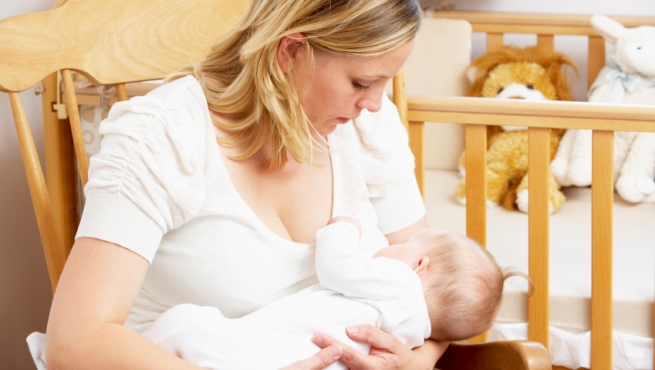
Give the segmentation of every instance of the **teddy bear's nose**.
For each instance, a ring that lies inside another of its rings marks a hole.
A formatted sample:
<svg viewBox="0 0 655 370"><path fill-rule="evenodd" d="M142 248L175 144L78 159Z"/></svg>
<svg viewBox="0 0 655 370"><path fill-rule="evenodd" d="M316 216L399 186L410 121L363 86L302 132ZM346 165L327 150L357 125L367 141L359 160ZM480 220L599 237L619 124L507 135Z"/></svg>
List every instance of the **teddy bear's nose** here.
<svg viewBox="0 0 655 370"><path fill-rule="evenodd" d="M508 97L508 99L519 99L523 100L526 98L524 97L519 95L516 95Z"/></svg>

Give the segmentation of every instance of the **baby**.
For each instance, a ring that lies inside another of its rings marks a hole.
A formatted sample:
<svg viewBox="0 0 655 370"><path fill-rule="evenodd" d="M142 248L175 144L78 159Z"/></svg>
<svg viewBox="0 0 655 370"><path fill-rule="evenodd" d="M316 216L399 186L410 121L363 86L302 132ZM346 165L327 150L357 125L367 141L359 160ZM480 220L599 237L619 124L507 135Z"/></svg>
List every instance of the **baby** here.
<svg viewBox="0 0 655 370"><path fill-rule="evenodd" d="M202 367L213 369L240 368L280 368L315 353L318 348L310 341L313 335L320 332L331 336L367 354L371 348L366 344L352 341L345 333L344 327L354 324L371 324L393 334L410 348L422 345L426 337L441 341L454 341L466 339L481 333L489 328L500 303L505 279L514 275L524 275L518 272L503 272L491 254L471 239L451 232L434 229L426 229L410 237L407 242L382 248L372 257L359 246L359 223L350 217L336 217L316 233L316 270L319 283L281 299L239 319L227 319L214 307L204 307L188 304L177 305L162 314L143 335L172 353ZM340 361L329 368L346 368Z"/></svg>

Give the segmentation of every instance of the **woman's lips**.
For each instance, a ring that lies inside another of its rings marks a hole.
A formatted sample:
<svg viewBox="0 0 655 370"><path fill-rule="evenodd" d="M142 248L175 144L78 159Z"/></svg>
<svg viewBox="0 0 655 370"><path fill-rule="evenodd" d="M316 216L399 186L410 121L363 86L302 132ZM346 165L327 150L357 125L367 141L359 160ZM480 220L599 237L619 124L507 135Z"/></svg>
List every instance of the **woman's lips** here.
<svg viewBox="0 0 655 370"><path fill-rule="evenodd" d="M350 118L343 117L339 117L336 119L339 124L344 124L350 121L352 119Z"/></svg>

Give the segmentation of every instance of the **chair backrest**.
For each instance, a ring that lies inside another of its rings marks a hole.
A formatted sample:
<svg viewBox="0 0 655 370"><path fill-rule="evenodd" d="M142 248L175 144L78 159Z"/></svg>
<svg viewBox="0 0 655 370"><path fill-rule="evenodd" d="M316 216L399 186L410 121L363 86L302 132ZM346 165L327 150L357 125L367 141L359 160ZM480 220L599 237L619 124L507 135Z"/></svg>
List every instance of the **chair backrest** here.
<svg viewBox="0 0 655 370"><path fill-rule="evenodd" d="M117 84L119 98L127 99L124 83L157 79L201 60L207 48L218 38L232 28L244 13L250 0L135 0L68 0L58 2L60 6L49 11L29 14L6 19L0 22L0 90L9 93L11 105L38 225L43 245L51 283L54 292L70 248L62 242L30 129L18 93L31 87L52 73L61 70L66 91L74 91L71 71L79 72L97 85ZM74 94L66 94L80 176L85 184L88 166L79 120L79 114Z"/></svg>

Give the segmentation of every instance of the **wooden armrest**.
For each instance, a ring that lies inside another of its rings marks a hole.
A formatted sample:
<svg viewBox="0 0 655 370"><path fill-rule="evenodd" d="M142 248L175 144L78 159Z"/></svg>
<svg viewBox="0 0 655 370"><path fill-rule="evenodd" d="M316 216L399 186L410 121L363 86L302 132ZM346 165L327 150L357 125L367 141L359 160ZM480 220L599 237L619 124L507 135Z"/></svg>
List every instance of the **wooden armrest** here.
<svg viewBox="0 0 655 370"><path fill-rule="evenodd" d="M447 350L437 363L436 368L443 370L494 370L498 369L509 370L552 370L549 354L543 345L537 342L529 341L499 341L479 344L451 344Z"/></svg>

